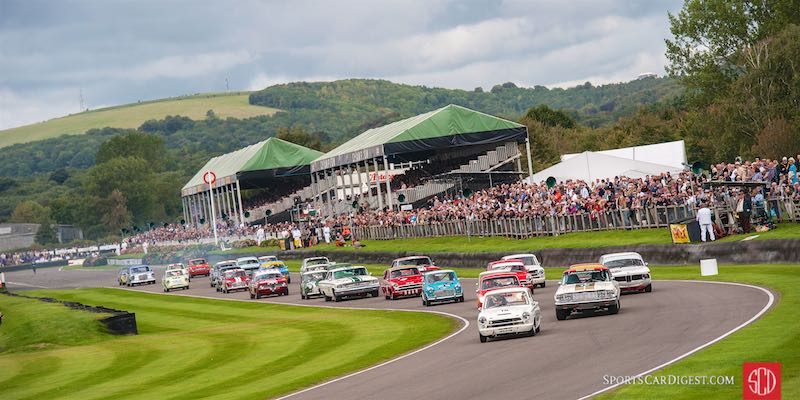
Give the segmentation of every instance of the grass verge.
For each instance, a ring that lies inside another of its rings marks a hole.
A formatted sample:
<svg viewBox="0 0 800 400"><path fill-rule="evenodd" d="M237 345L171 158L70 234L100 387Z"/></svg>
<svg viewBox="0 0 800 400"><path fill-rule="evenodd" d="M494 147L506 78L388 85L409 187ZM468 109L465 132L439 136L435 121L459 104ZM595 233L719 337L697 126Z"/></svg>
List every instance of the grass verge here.
<svg viewBox="0 0 800 400"><path fill-rule="evenodd" d="M725 399L742 398L742 363L747 362L782 362L782 399L800 398L800 349L796 346L800 339L800 295L795 282L800 268L799 264L781 264L775 265L750 265L721 266L719 276L699 277L699 266L685 267L652 267L655 279L686 279L724 281L752 284L773 289L781 294L772 310L755 322L714 345L651 375L658 376L674 375L681 376L734 376L736 384L732 386L674 385L627 385L599 396L599 399L623 398L628 399L658 398L681 399ZM659 289L654 284L654 294Z"/></svg>
<svg viewBox="0 0 800 400"><path fill-rule="evenodd" d="M81 399L118 398L145 399L246 398L260 399L278 396L395 357L443 337L454 329L458 322L445 317L430 314L390 311L345 310L285 306L252 302L238 302L160 295L109 289L81 289L62 291L38 291L34 294L127 310L136 313L140 335L121 337L107 336L99 342L36 352L0 353L0 383L4 398L27 399ZM17 332L6 339L13 340L25 332Z"/></svg>

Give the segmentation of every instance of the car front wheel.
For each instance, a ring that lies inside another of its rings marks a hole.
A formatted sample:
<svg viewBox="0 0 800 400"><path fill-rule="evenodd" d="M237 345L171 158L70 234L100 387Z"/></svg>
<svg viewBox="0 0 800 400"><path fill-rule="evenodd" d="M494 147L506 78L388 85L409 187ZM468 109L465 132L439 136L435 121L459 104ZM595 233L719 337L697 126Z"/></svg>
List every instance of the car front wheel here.
<svg viewBox="0 0 800 400"><path fill-rule="evenodd" d="M608 309L610 314L616 314L619 312L620 304L619 300L617 300L615 304L610 306Z"/></svg>
<svg viewBox="0 0 800 400"><path fill-rule="evenodd" d="M487 342L487 337L479 333L479 339L481 343L483 343Z"/></svg>
<svg viewBox="0 0 800 400"><path fill-rule="evenodd" d="M567 310L560 309L556 309L556 316L557 320L565 320L569 314L569 311Z"/></svg>
<svg viewBox="0 0 800 400"><path fill-rule="evenodd" d="M652 292L652 284L649 284L645 287L644 292L648 293Z"/></svg>

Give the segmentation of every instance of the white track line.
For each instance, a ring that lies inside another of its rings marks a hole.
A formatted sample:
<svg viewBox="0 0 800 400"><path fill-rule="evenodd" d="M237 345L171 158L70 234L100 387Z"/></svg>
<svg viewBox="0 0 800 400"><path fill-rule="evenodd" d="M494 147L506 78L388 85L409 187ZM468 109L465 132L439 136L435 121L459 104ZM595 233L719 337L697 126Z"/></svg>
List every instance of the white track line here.
<svg viewBox="0 0 800 400"><path fill-rule="evenodd" d="M20 286L37 288L46 289L50 289L50 287L37 285L23 283L10 281L9 281L4 282L8 285L13 285Z"/></svg>
<svg viewBox="0 0 800 400"><path fill-rule="evenodd" d="M710 281L686 280L667 280L673 282L706 283L729 285L745 287L760 290L768 295L769 301L758 313L748 320L718 337L683 354L675 358L634 376L631 380L647 375L685 358L720 341L730 335L750 324L760 317L770 309L774 302L774 295L767 289L757 286L732 282ZM577 400L584 400L626 384L625 382L612 385L580 398Z"/></svg>
<svg viewBox="0 0 800 400"><path fill-rule="evenodd" d="M260 303L265 304L306 307L336 309L357 310L388 311L414 312L436 314L447 316L461 321L463 325L458 331L454 332L447 336L423 347L376 365L327 381L321 383L311 387L294 392L278 398L275 400L282 400L326 386L330 384L356 376L373 370L396 362L436 346L448 340L461 333L468 328L470 324L468 320L457 315L440 311L428 310L396 309L388 309L368 307L343 307L319 305L286 303ZM174 295L178 296L218 300L254 303L252 300L223 298L176 293L163 293L142 291L129 288L111 288L140 293L147 293L161 295Z"/></svg>

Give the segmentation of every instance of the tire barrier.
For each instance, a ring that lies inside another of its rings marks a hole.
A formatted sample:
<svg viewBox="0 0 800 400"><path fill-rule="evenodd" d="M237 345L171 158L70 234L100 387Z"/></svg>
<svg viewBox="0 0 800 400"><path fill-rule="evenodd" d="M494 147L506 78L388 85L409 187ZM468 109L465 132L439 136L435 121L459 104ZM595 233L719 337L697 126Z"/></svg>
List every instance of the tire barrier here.
<svg viewBox="0 0 800 400"><path fill-rule="evenodd" d="M108 330L111 333L117 335L134 335L138 334L138 330L136 322L135 313L113 309L101 306L89 306L81 303L68 301L62 301L51 298L30 296L7 292L1 292L6 295L37 300L49 303L59 303L67 307L76 310L97 313L113 314L111 316L99 320Z"/></svg>

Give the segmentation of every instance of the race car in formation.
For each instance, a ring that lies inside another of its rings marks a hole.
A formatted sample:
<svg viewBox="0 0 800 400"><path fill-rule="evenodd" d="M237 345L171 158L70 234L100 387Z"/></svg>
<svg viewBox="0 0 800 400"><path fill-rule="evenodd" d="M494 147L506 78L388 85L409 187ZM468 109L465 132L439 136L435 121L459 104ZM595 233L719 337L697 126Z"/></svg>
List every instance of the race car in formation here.
<svg viewBox="0 0 800 400"><path fill-rule="evenodd" d="M599 263L608 268L611 273L613 279L617 281L622 292L652 292L652 284L650 270L647 263L645 262L640 254L633 252L625 252L623 253L615 253L602 255L599 260Z"/></svg>
<svg viewBox="0 0 800 400"><path fill-rule="evenodd" d="M162 278L162 285L164 293L176 289L189 290L189 274L187 270L182 268L171 268L168 266ZM176 264L181 266L183 264ZM172 264L171 266L176 265Z"/></svg>
<svg viewBox="0 0 800 400"><path fill-rule="evenodd" d="M484 305L477 318L480 342L485 342L489 339L508 335L523 334L534 336L541 330L541 311L537 301L533 300L529 290L518 287L493 290L485 295Z"/></svg>
<svg viewBox="0 0 800 400"><path fill-rule="evenodd" d="M534 254L516 254L502 257L501 260L521 260L528 272L528 282L534 287L546 287L545 272L537 258Z"/></svg>
<svg viewBox="0 0 800 400"><path fill-rule="evenodd" d="M427 256L410 256L396 259L392 261L391 268L400 267L408 267L410 266L417 267L418 270L423 273L429 271L441 269L435 265L435 263Z"/></svg>
<svg viewBox="0 0 800 400"><path fill-rule="evenodd" d="M261 265L260 269L264 270L265 269L276 269L280 271L284 276L287 280L287 283L291 283L291 276L289 272L288 268L284 262L279 260L272 261L262 261L260 265Z"/></svg>
<svg viewBox="0 0 800 400"><path fill-rule="evenodd" d="M249 279L244 269L234 267L221 272L221 278L217 286L217 291L219 291L226 294L233 291L244 290L248 290Z"/></svg>
<svg viewBox="0 0 800 400"><path fill-rule="evenodd" d="M501 260L490 262L487 266L487 271L506 272L511 272L516 274L521 285L530 288L533 292L533 284L529 282L528 277L529 275L527 269L522 261L514 259L508 260Z"/></svg>
<svg viewBox="0 0 800 400"><path fill-rule="evenodd" d="M196 276L209 276L211 269L208 262L205 258L196 258L188 261L188 267L189 275L190 279Z"/></svg>
<svg viewBox="0 0 800 400"><path fill-rule="evenodd" d="M125 285L129 287L136 285L147 284L155 284L156 282L155 273L149 265L140 265L134 266L123 267L118 274L118 285Z"/></svg>
<svg viewBox="0 0 800 400"><path fill-rule="evenodd" d="M502 288L515 287L522 287L517 274L518 273L506 271L484 271L479 274L476 292L477 296L477 307L480 311L482 307L484 297L489 291Z"/></svg>
<svg viewBox="0 0 800 400"><path fill-rule="evenodd" d="M210 287L216 287L218 286L224 271L229 269L236 268L236 260L226 260L215 264L210 273L209 278L210 283Z"/></svg>
<svg viewBox="0 0 800 400"><path fill-rule="evenodd" d="M394 300L401 297L415 296L419 296L422 290L423 277L418 268L414 266L400 266L390 268L384 271L383 276L380 282L381 291L387 300Z"/></svg>
<svg viewBox="0 0 800 400"><path fill-rule="evenodd" d="M315 270L319 268L320 265L324 267L330 264L330 260L326 257L312 257L303 259L300 270L301 274L310 270Z"/></svg>
<svg viewBox="0 0 800 400"><path fill-rule="evenodd" d="M337 268L327 271L325 278L317 283L318 288L323 295L326 301L339 301L346 297L360 296L365 297L370 294L373 297L379 297L380 285L379 280L369 274L366 267L360 266L352 266L350 267Z"/></svg>
<svg viewBox="0 0 800 400"><path fill-rule="evenodd" d="M620 308L620 290L618 282L612 279L610 271L601 264L578 264L572 266L563 273L561 283L554 296L555 302L555 312L558 320L565 320L572 312L592 310L607 309L610 314L616 314Z"/></svg>
<svg viewBox="0 0 800 400"><path fill-rule="evenodd" d="M191 281L191 275L190 277L189 269L182 263L172 263L174 264L169 264L166 266L166 270L172 270L177 269L181 270Z"/></svg>
<svg viewBox="0 0 800 400"><path fill-rule="evenodd" d="M319 270L312 270L301 273L300 292L303 300L313 297L322 296L322 294L317 284L326 277L327 272L323 269Z"/></svg>
<svg viewBox="0 0 800 400"><path fill-rule="evenodd" d="M283 275L278 270L259 270L254 272L253 277L249 280L248 289L251 299L259 299L263 296L278 295L289 295L288 283Z"/></svg>
<svg viewBox="0 0 800 400"><path fill-rule="evenodd" d="M464 292L460 281L456 273L451 270L434 270L423 274L422 295L422 304L427 307L431 305L435 302L443 302L447 301L460 302L464 302Z"/></svg>

